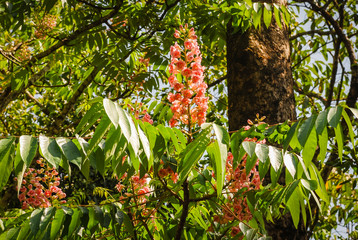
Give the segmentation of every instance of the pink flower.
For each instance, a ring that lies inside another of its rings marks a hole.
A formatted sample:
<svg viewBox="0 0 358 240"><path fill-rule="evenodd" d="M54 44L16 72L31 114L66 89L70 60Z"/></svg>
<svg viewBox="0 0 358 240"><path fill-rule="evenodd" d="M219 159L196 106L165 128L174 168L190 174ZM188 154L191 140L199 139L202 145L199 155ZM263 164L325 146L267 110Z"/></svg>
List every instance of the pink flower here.
<svg viewBox="0 0 358 240"><path fill-rule="evenodd" d="M237 234L241 232L239 227L232 227L231 232L231 236L233 237L237 235Z"/></svg>
<svg viewBox="0 0 358 240"><path fill-rule="evenodd" d="M181 83L176 83L173 88L177 91L180 92L184 89L184 85Z"/></svg>
<svg viewBox="0 0 358 240"><path fill-rule="evenodd" d="M158 172L158 176L162 178L166 177L168 174L168 170L166 169L160 169Z"/></svg>
<svg viewBox="0 0 358 240"><path fill-rule="evenodd" d="M45 196L46 197L51 197L52 194L50 190L45 190L45 194L44 192Z"/></svg>
<svg viewBox="0 0 358 240"><path fill-rule="evenodd" d="M169 84L172 86L170 87L174 87L175 84L179 82L178 81L174 75L172 75L168 78Z"/></svg>
<svg viewBox="0 0 358 240"><path fill-rule="evenodd" d="M176 38L180 38L180 32L177 30L175 30L174 37Z"/></svg>
<svg viewBox="0 0 358 240"><path fill-rule="evenodd" d="M18 197L20 201L24 201L26 198L26 197L25 193L22 193L21 195L20 193Z"/></svg>
<svg viewBox="0 0 358 240"><path fill-rule="evenodd" d="M38 195L44 194L43 193L42 189L38 188L36 188L35 193Z"/></svg>
<svg viewBox="0 0 358 240"><path fill-rule="evenodd" d="M186 98L191 98L193 94L193 91L189 89L185 89L182 93L185 99Z"/></svg>
<svg viewBox="0 0 358 240"><path fill-rule="evenodd" d="M169 71L172 75L168 79L170 85L178 94L169 93L168 99L172 104L171 109L173 113L173 116L169 123L171 127L176 126L179 121L185 124L189 124L193 125L197 123L200 125L206 121L206 112L208 108L205 93L207 86L203 81L203 74L204 68L201 64L200 50L197 42L195 32L193 28L189 30L187 25L184 27L180 27L180 32L176 30L176 34L183 33L183 36L189 36L180 43L184 45L185 60L180 59L182 49L177 42L170 48L170 53L172 58L169 67ZM179 74L179 70L183 77L181 83L179 83L174 75ZM178 95L179 93L180 97L173 97Z"/></svg>
<svg viewBox="0 0 358 240"><path fill-rule="evenodd" d="M143 120L142 118L143 122L147 122L151 124L153 124L153 120L152 120L150 115L147 113L146 113L143 118Z"/></svg>
<svg viewBox="0 0 358 240"><path fill-rule="evenodd" d="M193 42L192 44L191 40L188 40L184 42L184 45L186 49L191 50L193 47Z"/></svg>
<svg viewBox="0 0 358 240"><path fill-rule="evenodd" d="M185 68L182 72L183 76L189 78L187 77L191 77L192 71L191 69L187 68Z"/></svg>
<svg viewBox="0 0 358 240"><path fill-rule="evenodd" d="M182 60L179 60L176 64L176 68L181 71L182 70L186 67L186 63Z"/></svg>
<svg viewBox="0 0 358 240"><path fill-rule="evenodd" d="M24 210L29 208L29 206L27 202L23 202L22 206L22 210L23 208Z"/></svg>
<svg viewBox="0 0 358 240"><path fill-rule="evenodd" d="M35 191L31 189L31 190L28 191L27 195L31 197L36 195Z"/></svg>

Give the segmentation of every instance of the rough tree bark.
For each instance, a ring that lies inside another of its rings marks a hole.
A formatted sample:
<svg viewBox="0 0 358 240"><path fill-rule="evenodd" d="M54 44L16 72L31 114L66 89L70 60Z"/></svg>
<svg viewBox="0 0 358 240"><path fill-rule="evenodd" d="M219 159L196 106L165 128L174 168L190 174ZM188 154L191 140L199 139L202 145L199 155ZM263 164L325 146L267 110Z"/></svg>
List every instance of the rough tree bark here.
<svg viewBox="0 0 358 240"><path fill-rule="evenodd" d="M247 119L255 119L257 112L262 116L266 116L265 122L273 124L296 119L292 72L291 71L289 39L289 33L286 27L281 28L273 21L268 30L264 25L259 30L252 28L243 33L241 32L233 33L234 29L228 24L227 41L228 97L229 105L228 109L229 121L229 127L231 131L236 130L247 124ZM302 223L296 230L289 214L285 214L282 218L275 220L275 224L269 223L265 224L269 236L276 240L287 239L308 239L307 232ZM281 4L287 4L287 0L272 0L267 2Z"/></svg>
<svg viewBox="0 0 358 240"><path fill-rule="evenodd" d="M247 119L254 119L256 114L267 117L265 121L270 124L282 122L288 119L295 120L295 106L290 58L289 38L288 29L278 27L273 21L269 28L262 26L260 30L250 29L244 33L239 32L232 35L233 29L228 25L227 44L227 56L229 108L228 109L230 130L236 130L247 124ZM274 0L273 2L281 4L286 4L286 0Z"/></svg>

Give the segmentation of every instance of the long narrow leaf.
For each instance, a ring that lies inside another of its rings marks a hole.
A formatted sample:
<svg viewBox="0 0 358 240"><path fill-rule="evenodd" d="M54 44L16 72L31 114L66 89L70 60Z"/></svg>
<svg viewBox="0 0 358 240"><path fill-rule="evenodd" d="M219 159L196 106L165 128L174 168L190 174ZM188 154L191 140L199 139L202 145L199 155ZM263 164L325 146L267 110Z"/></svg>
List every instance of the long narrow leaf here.
<svg viewBox="0 0 358 240"><path fill-rule="evenodd" d="M211 132L212 128L208 127L201 131L201 132L196 139L187 146L187 147L183 152L184 157L183 155L181 162L179 166L179 180L180 182L184 181L202 155L204 153L207 146L210 141Z"/></svg>
<svg viewBox="0 0 358 240"><path fill-rule="evenodd" d="M31 163L36 154L37 150L38 142L37 144L37 139L31 136L27 135L22 135L24 136L20 136L19 142L20 148L20 155L26 166L29 166Z"/></svg>
<svg viewBox="0 0 358 240"><path fill-rule="evenodd" d="M57 169L61 161L61 151L56 142L54 139L50 139L50 138L43 135L40 135L39 138L40 154L53 166Z"/></svg>
<svg viewBox="0 0 358 240"><path fill-rule="evenodd" d="M12 166L14 161L13 152L14 154L14 143L13 145L15 138L13 137L9 138L0 140L0 192L2 189L6 184L10 176L12 170Z"/></svg>

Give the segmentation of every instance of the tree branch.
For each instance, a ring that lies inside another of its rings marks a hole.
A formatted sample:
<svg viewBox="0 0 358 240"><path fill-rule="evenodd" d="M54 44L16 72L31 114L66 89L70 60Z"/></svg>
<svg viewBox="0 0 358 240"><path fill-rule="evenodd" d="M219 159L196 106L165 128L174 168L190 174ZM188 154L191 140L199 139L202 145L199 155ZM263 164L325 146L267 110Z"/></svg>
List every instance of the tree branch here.
<svg viewBox="0 0 358 240"><path fill-rule="evenodd" d="M26 85L18 90L12 90L11 86L6 87L0 96L0 113L2 113L10 102L14 99L15 99L27 89L31 84L32 83L42 78L51 68L51 64L49 63L47 63L47 65L37 73L32 76L28 81L27 85Z"/></svg>
<svg viewBox="0 0 358 240"><path fill-rule="evenodd" d="M21 68L25 69L29 69L39 60L49 55L54 52L58 49L68 44L87 31L102 24L112 17L117 13L121 6L121 3L112 10L109 14L89 24L78 29L68 36L60 40L55 44L46 50L34 56L23 66ZM35 75L29 80L27 85L16 91L12 90L11 86L6 87L3 92L0 96L0 113L2 113L7 106L12 100L17 98L21 94L22 94L24 90L39 78ZM43 73L47 72L45 67L44 69L38 73ZM43 75L40 74L42 78Z"/></svg>
<svg viewBox="0 0 358 240"><path fill-rule="evenodd" d="M98 67L94 67L93 71L91 73L81 84L73 95L71 99L65 104L61 112L54 120L53 126L49 127L50 133L58 133L58 132L61 128L61 126L67 115L75 105L75 104L84 91L92 82L95 77L99 71Z"/></svg>
<svg viewBox="0 0 358 240"><path fill-rule="evenodd" d="M334 88L334 87L336 80L337 73L339 60L341 40L340 39L336 39L338 40L334 43L334 49L333 64L331 78L328 97L325 107L328 108L331 104L333 96Z"/></svg>
<svg viewBox="0 0 358 240"><path fill-rule="evenodd" d="M208 83L208 88L212 87L218 84L227 79L227 75L226 75L222 77L209 84Z"/></svg>
<svg viewBox="0 0 358 240"><path fill-rule="evenodd" d="M333 27L337 35L341 41L342 41L346 48L350 62L352 75L351 80L351 84L346 103L350 107L355 107L356 102L358 97L358 65L353 46L348 37L343 31L342 29L336 20L324 9L318 6L314 1L315 0L306 0L300 2L308 2L311 6L313 11L320 13Z"/></svg>
<svg viewBox="0 0 358 240"><path fill-rule="evenodd" d="M296 35L290 37L289 40L291 41L296 39L302 36L307 35L312 35L317 34L322 36L325 35L330 35L335 33L334 31L330 31L316 30L311 30L309 31L301 32L296 34Z"/></svg>
<svg viewBox="0 0 358 240"><path fill-rule="evenodd" d="M26 88L25 93L27 96L27 98L34 102L41 108L42 112L46 114L46 115L50 115L50 111L40 102L39 102Z"/></svg>
<svg viewBox="0 0 358 240"><path fill-rule="evenodd" d="M177 229L176 233L175 240L180 240L181 238L182 233L184 229L184 227L189 210L189 202L190 204L189 197L189 188L187 180L185 180L183 184L184 198L182 213L180 219Z"/></svg>

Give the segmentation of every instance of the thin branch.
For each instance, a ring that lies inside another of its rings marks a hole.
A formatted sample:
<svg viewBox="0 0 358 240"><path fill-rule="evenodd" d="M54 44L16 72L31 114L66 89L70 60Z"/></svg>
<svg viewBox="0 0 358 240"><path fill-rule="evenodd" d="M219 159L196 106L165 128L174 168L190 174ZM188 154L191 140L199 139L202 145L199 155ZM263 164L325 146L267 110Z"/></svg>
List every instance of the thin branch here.
<svg viewBox="0 0 358 240"><path fill-rule="evenodd" d="M11 86L6 87L0 96L0 113L2 113L10 102L14 99L16 99L19 95L23 93L23 91L29 87L31 83L35 82L43 77L51 68L51 63L49 63L37 73L32 76L28 81L28 84L18 90L12 90Z"/></svg>
<svg viewBox="0 0 358 240"><path fill-rule="evenodd" d="M70 83L69 81L68 83L59 85L39 85L33 84L31 85L37 88L55 88L68 86Z"/></svg>
<svg viewBox="0 0 358 240"><path fill-rule="evenodd" d="M91 73L81 84L73 95L71 99L65 104L60 114L54 119L54 123L52 127L50 127L50 132L58 132L66 116L75 105L75 104L84 91L92 82L95 77L99 71L98 67L94 67L93 71Z"/></svg>
<svg viewBox="0 0 358 240"><path fill-rule="evenodd" d="M105 7L99 6L87 1L81 0L76 0L79 2L84 3L84 4L96 9L101 10L111 10L116 8L114 7Z"/></svg>
<svg viewBox="0 0 358 240"><path fill-rule="evenodd" d="M291 41L296 39L302 36L308 35L312 35L317 34L321 36L327 35L331 35L336 33L335 32L330 30L331 31L317 30L312 30L308 31L302 32L296 34L296 35L291 36L289 39Z"/></svg>
<svg viewBox="0 0 358 240"><path fill-rule="evenodd" d="M345 69L341 59L339 59L339 62L342 69L340 84L339 83L337 97L336 101L336 105L338 105L340 100L340 96L342 91L343 83L345 73Z"/></svg>
<svg viewBox="0 0 358 240"><path fill-rule="evenodd" d="M25 69L30 69L37 61L46 57L60 48L68 44L87 31L98 26L99 26L115 15L120 9L121 5L118 5L107 15L93 22L78 29L68 36L61 39L55 44L46 50L32 57L22 68ZM21 94L22 94L25 89L38 79L35 74L29 81L27 85L23 86L20 90L14 91L12 90L11 86L6 87L3 92L0 96L0 114L12 100L17 98ZM40 73L44 72L41 69ZM45 67L43 70L47 68Z"/></svg>
<svg viewBox="0 0 358 240"><path fill-rule="evenodd" d="M209 85L208 83L208 88L210 88L218 84L227 79L227 75L224 76L218 79L213 82L212 81Z"/></svg>
<svg viewBox="0 0 358 240"><path fill-rule="evenodd" d="M298 87L297 82L294 82L295 88L296 91L301 94L311 98L315 98L320 100L325 106L327 102L327 100L326 99L321 96L321 95L314 92L306 92L302 89Z"/></svg>
<svg viewBox="0 0 358 240"><path fill-rule="evenodd" d="M314 0L306 0L300 2L308 2L314 11L320 13L333 27L337 35L341 41L342 41L346 48L350 62L352 75L351 80L351 84L346 103L350 107L355 107L356 102L358 97L358 65L353 45L352 44L348 37L343 31L343 30L336 20L324 9L320 8L315 2Z"/></svg>
<svg viewBox="0 0 358 240"><path fill-rule="evenodd" d="M183 184L184 198L182 212L179 223L177 229L176 233L175 240L180 240L181 238L182 233L184 229L184 227L189 210L189 202L190 204L189 197L189 189L188 182L186 179Z"/></svg>
<svg viewBox="0 0 358 240"><path fill-rule="evenodd" d="M321 48L324 46L329 44L333 42L331 41L327 42L326 42L316 49L308 54L309 55L304 56L301 60L293 65L292 66L291 68L293 69L297 66L298 66L305 60L315 53Z"/></svg>
<svg viewBox="0 0 358 240"><path fill-rule="evenodd" d="M39 106L42 111L43 112L47 115L50 115L50 111L40 102L27 90L25 90L25 93L30 100L34 102Z"/></svg>
<svg viewBox="0 0 358 240"><path fill-rule="evenodd" d="M335 81L336 83L336 78L337 74L338 66L340 55L340 49L341 41L342 40L338 39L337 40L334 44L334 48L333 65L332 70L331 79L329 87L329 92L327 101L325 105L326 108L328 108L331 104L333 96Z"/></svg>

